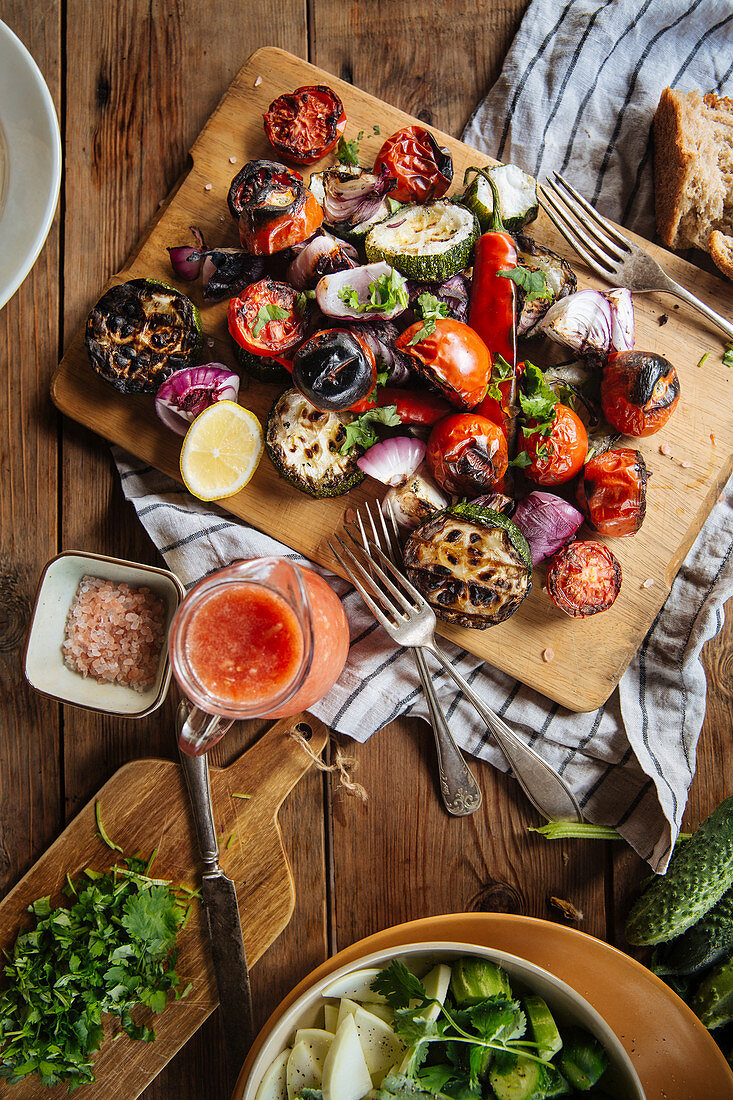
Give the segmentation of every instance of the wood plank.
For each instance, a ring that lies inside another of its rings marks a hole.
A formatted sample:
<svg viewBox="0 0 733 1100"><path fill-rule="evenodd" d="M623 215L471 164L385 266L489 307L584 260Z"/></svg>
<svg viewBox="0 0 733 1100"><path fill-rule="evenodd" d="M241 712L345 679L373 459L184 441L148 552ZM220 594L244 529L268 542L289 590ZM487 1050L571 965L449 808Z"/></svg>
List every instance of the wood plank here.
<svg viewBox="0 0 733 1100"><path fill-rule="evenodd" d="M318 755L328 740L328 728L310 716L297 715L275 723L251 749L227 767L211 770L211 785L217 834L228 839L220 845L220 868L235 882L247 957L252 966L287 925L293 911L294 889L276 818L281 804L313 763L290 733L303 721L309 722L312 750ZM118 770L0 905L0 947L8 951L32 901L49 895L56 903L68 873L74 881L87 866L101 871L113 865L117 857L99 839L95 817L95 802L100 802L107 831L124 852L140 851L145 858L157 848L155 875L194 889L200 882L200 861L185 780L178 762L149 759L129 763ZM95 1083L78 1088L79 1099L104 1096L105 1100L134 1100L214 1010L218 1000L211 962L203 907L194 901L189 921L178 937L177 972L194 986L186 999L171 1001L155 1022L156 1042L132 1041L112 1027L94 1062ZM38 1076L31 1073L13 1089L18 1100L29 1100L48 1095ZM251 794L249 801L234 797L234 792Z"/></svg>
<svg viewBox="0 0 733 1100"><path fill-rule="evenodd" d="M61 823L60 752L60 708L28 688L22 676L23 651L40 570L57 549L57 444L58 418L47 397L47 388L59 346L59 212L44 247L25 283L0 313L0 376L3 380L0 414L0 461L4 486L0 496L0 740L3 746L3 766L0 770L0 894L4 893L57 833ZM60 3L50 0L42 16L22 0L0 0L0 16L28 47L44 75L58 110L60 95Z"/></svg>
<svg viewBox="0 0 733 1100"><path fill-rule="evenodd" d="M621 596L605 615L573 621L553 606L542 590L542 568L530 596L507 622L484 633L442 625L440 633L570 709L593 710L608 697L658 612L680 563L733 467L733 424L719 395L731 389L716 335L684 310L672 312L663 330L658 323L659 306L642 295L635 300L637 346L668 355L678 368L684 397L671 425L656 436L636 442L654 475L644 527L634 539L612 541L625 575ZM382 140L371 130L376 119L386 133L414 119L281 51L269 50L251 57L192 149L194 167L116 282L135 275L171 279L166 244L186 238L190 224L199 224L213 241L223 231L223 200L233 171L227 153L237 146L239 158L268 155L260 114L277 92L299 84L330 81L342 96L353 125L366 132L361 151L368 161ZM54 377L53 395L60 407L113 440L127 443L138 456L176 477L180 439L161 427L149 396L122 396L90 370L80 331ZM339 571L326 541L340 524L346 502L340 498L312 501L279 478L271 462L263 461L247 488L224 503L230 511L283 540L312 559ZM675 276L723 312L729 308L729 293L722 281L651 245L647 246ZM232 363L233 353L225 322L226 302L204 308L205 324L215 343L211 354ZM250 382L240 399L263 420L274 397L272 385ZM486 159L443 134L453 154L457 179L467 164ZM566 255L568 251L543 214L532 229L537 238ZM350 492L348 505L377 497L373 482ZM553 352L535 344L528 353L542 362ZM580 267L580 285L603 285ZM551 666L541 656L548 646L556 654ZM703 350L712 352L702 371L697 365ZM660 455L659 445L671 440L671 456Z"/></svg>

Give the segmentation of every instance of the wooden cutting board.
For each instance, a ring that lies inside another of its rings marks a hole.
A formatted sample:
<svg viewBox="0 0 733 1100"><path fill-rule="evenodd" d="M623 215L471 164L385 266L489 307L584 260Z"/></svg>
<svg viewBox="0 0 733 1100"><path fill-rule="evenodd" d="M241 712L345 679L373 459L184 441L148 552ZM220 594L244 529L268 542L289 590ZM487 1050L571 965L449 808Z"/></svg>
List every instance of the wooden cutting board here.
<svg viewBox="0 0 733 1100"><path fill-rule="evenodd" d="M733 468L733 419L730 415L731 371L721 364L723 345L716 332L686 307L676 308L672 297L636 296L636 347L662 353L675 364L681 380L682 400L669 425L660 434L637 443L652 471L645 524L634 539L609 540L623 567L622 591L612 610L584 621L571 621L552 605L543 589L544 570L536 570L533 592L509 621L484 632L442 626L442 634L572 710L592 710L606 700L653 622L680 565ZM263 133L262 113L278 94L305 84L328 83L341 95L348 115L347 139L363 131L361 162L370 164L385 137L400 127L419 121L280 49L264 48L250 56L192 148L192 168L166 202L123 269L107 285L142 275L174 282L166 248L191 241L190 225L200 225L209 245L238 245L236 230L227 209L226 196L230 180L248 159L274 156ZM72 341L52 381L52 399L63 412L178 480L179 438L162 427L154 412L152 396L122 396L89 369L81 329ZM345 497L314 501L280 480L266 457L247 489L224 502L224 508L320 563L339 571L325 542L340 525L345 508L384 495L371 480ZM731 319L731 286L649 243L641 241L673 277ZM209 360L235 364L224 302L202 308ZM576 270L580 287L603 286L573 255L543 214L529 230L535 238L568 258ZM263 420L280 389L265 384L244 381L239 400ZM457 191L467 165L492 162L446 134L438 135L453 154ZM527 343L522 355L542 365L548 352L544 340ZM177 284L201 306L199 285ZM670 455L660 454L660 445L669 445ZM550 663L543 656L548 650L555 654Z"/></svg>
<svg viewBox="0 0 733 1100"><path fill-rule="evenodd" d="M294 907L294 887L277 820L278 808L312 763L304 748L289 735L298 726L317 756L328 741L328 728L307 713L279 721L252 747L227 768L211 770L211 786L222 871L235 881L248 963L252 967L287 925ZM97 836L95 802L100 801L106 832L128 854L139 851L146 857L157 847L158 851L152 874L193 888L199 885L201 866L182 769L176 762L150 759L131 762L119 769L0 904L0 949L10 949L20 926L27 926L27 905L48 894L58 904L67 871L73 879L86 867L104 871L114 863L114 855ZM79 1100L135 1100L214 1010L218 1001L202 905L196 902L187 926L180 934L177 970L183 983L194 983L188 998L170 1002L163 1013L153 1019L157 1039L150 1044L125 1037L105 1042L95 1060L96 1081L74 1091ZM67 1091L61 1085L50 1094L35 1074L7 1089L13 1100L36 1100ZM249 799L234 798L234 793L251 795Z"/></svg>

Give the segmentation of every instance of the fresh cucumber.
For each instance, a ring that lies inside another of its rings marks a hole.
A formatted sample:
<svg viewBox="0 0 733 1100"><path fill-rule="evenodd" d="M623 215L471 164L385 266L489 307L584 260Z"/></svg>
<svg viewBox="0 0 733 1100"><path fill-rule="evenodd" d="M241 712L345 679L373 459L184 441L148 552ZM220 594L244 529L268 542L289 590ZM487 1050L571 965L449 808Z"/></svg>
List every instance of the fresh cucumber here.
<svg viewBox="0 0 733 1100"><path fill-rule="evenodd" d="M489 1073L489 1082L497 1100L542 1100L547 1094L546 1090L550 1079L548 1069L544 1064L520 1055L506 1055L502 1054L495 1057Z"/></svg>
<svg viewBox="0 0 733 1100"><path fill-rule="evenodd" d="M499 211L503 225L510 232L518 231L536 219L539 212L539 206L536 180L514 164L500 164L487 169L487 174L495 183L499 198ZM476 214L483 232L490 228L493 211L493 197L489 181L474 169L469 168L466 174L477 172L474 178L467 186L462 199L463 203Z"/></svg>
<svg viewBox="0 0 733 1100"><path fill-rule="evenodd" d="M733 889L732 887L704 917L671 943L661 945L655 952L652 965L654 972L662 977L695 975L713 965L733 949Z"/></svg>
<svg viewBox="0 0 733 1100"><path fill-rule="evenodd" d="M701 920L733 885L733 796L722 802L698 828L689 841L675 848L666 875L657 877L636 902L627 920L626 935L628 942L635 945L650 945L673 939Z"/></svg>
<svg viewBox="0 0 733 1100"><path fill-rule="evenodd" d="M564 1032L562 1049L559 1058L559 1068L571 1086L578 1091L588 1091L598 1082L608 1065L608 1056L599 1042L588 1032L580 1028L569 1028Z"/></svg>
<svg viewBox="0 0 733 1100"><path fill-rule="evenodd" d="M523 998L523 1004L534 1041L538 1044L537 1053L539 1057L548 1062L562 1049L562 1039L554 1019L545 1001L537 995L529 995Z"/></svg>
<svg viewBox="0 0 733 1100"><path fill-rule="evenodd" d="M453 965L450 982L450 991L456 1004L460 1008L488 999L509 1000L513 997L508 974L501 967L487 959L469 956L458 959Z"/></svg>
<svg viewBox="0 0 733 1100"><path fill-rule="evenodd" d="M711 1030L720 1027L733 1021L733 956L727 958L706 975L691 1000L691 1007L704 1025Z"/></svg>
<svg viewBox="0 0 733 1100"><path fill-rule="evenodd" d="M371 262L382 260L390 264L407 277L420 282L444 281L468 265L474 244L479 234L479 224L474 214L464 206L445 200L405 206L373 227L366 237L365 246L367 258Z"/></svg>

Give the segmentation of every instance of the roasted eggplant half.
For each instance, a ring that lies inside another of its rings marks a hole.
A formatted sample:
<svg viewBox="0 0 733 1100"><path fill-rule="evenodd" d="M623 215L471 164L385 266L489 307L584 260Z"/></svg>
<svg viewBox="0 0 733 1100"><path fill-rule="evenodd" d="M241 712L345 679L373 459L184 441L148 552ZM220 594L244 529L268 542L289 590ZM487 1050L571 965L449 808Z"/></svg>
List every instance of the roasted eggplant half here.
<svg viewBox="0 0 733 1100"><path fill-rule="evenodd" d="M110 287L94 306L87 320L85 342L92 369L122 393L156 392L163 381L173 372L194 365L198 358L202 343L202 328L198 310L186 296L166 284L147 279L137 279Z"/></svg>
<svg viewBox="0 0 733 1100"><path fill-rule="evenodd" d="M563 258L549 249L540 245L532 238L524 234L518 232L514 234L517 247L518 264L532 271L541 270L545 276L546 284L551 296L547 298L538 298L530 303L524 303L518 320L517 333L519 337L527 336L554 303L558 300L574 292L577 286L577 279L569 265Z"/></svg>
<svg viewBox="0 0 733 1100"><path fill-rule="evenodd" d="M321 411L314 406L295 388L285 391L275 402L268 416L265 435L265 445L270 458L281 477L303 493L315 498L329 497L344 494L364 479L365 475L357 465L358 452L342 456L341 449L346 439L345 423L352 418L348 415Z"/></svg>
<svg viewBox="0 0 733 1100"><path fill-rule="evenodd" d="M411 533L405 545L404 560L407 576L423 594L440 619L469 628L484 629L502 622L511 616L530 592L532 584L532 566L529 545L519 529L505 514L474 504L468 503L455 505L429 518Z"/></svg>

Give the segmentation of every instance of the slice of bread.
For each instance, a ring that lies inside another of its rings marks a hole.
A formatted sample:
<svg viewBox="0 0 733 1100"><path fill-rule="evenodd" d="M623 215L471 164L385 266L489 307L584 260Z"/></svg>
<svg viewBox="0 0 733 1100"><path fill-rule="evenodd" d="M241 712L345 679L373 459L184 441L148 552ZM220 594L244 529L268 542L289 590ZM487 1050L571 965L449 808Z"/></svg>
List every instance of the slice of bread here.
<svg viewBox="0 0 733 1100"><path fill-rule="evenodd" d="M685 93L666 88L662 93L654 118L654 171L657 226L659 235L664 244L675 249L694 247L709 250L713 259L727 275L733 276L733 99L696 91Z"/></svg>

